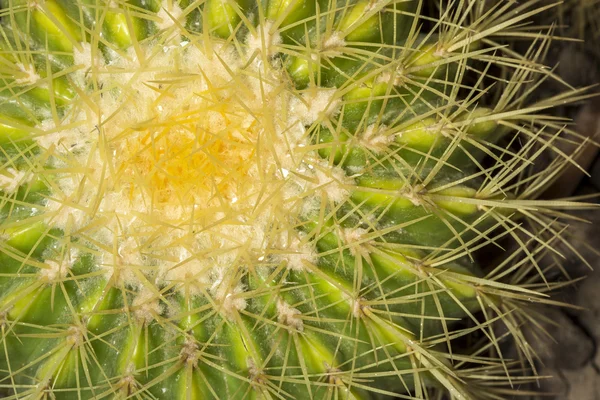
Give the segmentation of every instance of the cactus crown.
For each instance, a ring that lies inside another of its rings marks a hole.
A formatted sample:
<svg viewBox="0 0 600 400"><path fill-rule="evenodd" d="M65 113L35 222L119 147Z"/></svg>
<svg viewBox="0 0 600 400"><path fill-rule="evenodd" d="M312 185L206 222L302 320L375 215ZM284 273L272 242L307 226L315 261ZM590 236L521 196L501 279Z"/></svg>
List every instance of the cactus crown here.
<svg viewBox="0 0 600 400"><path fill-rule="evenodd" d="M421 0L124 1L71 0L0 0L0 54L2 81L0 96L1 201L0 304L0 387L10 391L9 398L337 398L352 399L385 398L500 398L536 358L519 329L534 316L525 304L549 302L545 293L552 288L539 264L540 257L561 255L552 245L567 243L563 210L584 205L569 201L545 202L536 198L573 159L558 146L563 141L579 143L577 135L545 111L558 104L585 98L584 91L570 88L556 97L535 102L528 100L538 84L553 73L540 64L551 37L523 24L534 14L545 10L530 3L459 0L440 7L438 18L425 15ZM509 237L519 245L501 263L476 264L475 252ZM524 56L504 46L499 40L516 36L534 41ZM521 360L503 358L500 342L510 336L517 342ZM548 150L558 155L550 168L531 173L537 157ZM452 350L458 340L481 337L469 352ZM509 331L501 337L492 327L501 320Z"/></svg>

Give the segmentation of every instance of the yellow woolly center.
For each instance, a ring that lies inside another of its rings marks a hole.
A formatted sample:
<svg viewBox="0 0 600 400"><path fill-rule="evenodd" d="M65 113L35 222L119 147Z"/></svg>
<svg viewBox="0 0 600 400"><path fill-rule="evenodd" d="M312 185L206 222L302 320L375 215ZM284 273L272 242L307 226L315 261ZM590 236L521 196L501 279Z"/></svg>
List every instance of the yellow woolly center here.
<svg viewBox="0 0 600 400"><path fill-rule="evenodd" d="M152 120L145 122L127 130L123 138L112 145L118 148L116 159L117 172L115 176L118 185L127 187L130 200L141 197L150 199L155 209L166 204L183 206L200 202L210 204L217 200L217 194L228 201L234 200L248 175L249 166L255 152L254 144L258 133L253 128L254 124L248 127L241 126L240 117L228 113L227 106L218 111L199 108L180 114L169 116L168 120L162 123Z"/></svg>
<svg viewBox="0 0 600 400"><path fill-rule="evenodd" d="M155 280L196 293L209 292L226 308L244 308L245 301L231 296L244 290L236 280L236 271L257 265L287 262L291 268L302 268L303 262L313 260L313 250L302 243L296 228L307 211L327 191L328 198L336 199L346 191L333 187L344 180L333 175L331 166L323 168L304 125L313 123L325 110L334 109L330 90L300 94L294 91L280 65L266 64L255 58L247 59L231 46L216 47L208 53L202 45L167 45L159 52L152 53L153 48L140 48L148 57L141 59L132 51L124 58L109 64L90 59L89 52L78 55L75 63L85 65L82 83L95 78L100 90L83 95L60 125L50 120L37 142L54 156L61 169L52 197L46 205L48 223L69 232L75 232L91 244L101 266L107 274L130 285L143 286L144 279Z"/></svg>

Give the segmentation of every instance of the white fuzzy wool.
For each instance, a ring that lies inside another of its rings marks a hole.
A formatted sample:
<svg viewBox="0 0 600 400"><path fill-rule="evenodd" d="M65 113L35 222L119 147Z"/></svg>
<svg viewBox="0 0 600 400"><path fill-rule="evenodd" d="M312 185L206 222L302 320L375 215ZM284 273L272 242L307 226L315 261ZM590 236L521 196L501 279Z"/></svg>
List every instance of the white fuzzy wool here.
<svg viewBox="0 0 600 400"><path fill-rule="evenodd" d="M64 255L62 259L56 260L49 259L45 260L45 268L40 268L40 277L47 280L51 282L60 279L64 279L68 275L69 271L73 265L76 261L78 256L78 251L72 248L71 250Z"/></svg>
<svg viewBox="0 0 600 400"><path fill-rule="evenodd" d="M333 89L313 88L299 98L294 98L291 103L291 112L292 116L305 125L311 125L316 122L324 120L328 118L338 111L341 101L340 99L335 97L337 90Z"/></svg>
<svg viewBox="0 0 600 400"><path fill-rule="evenodd" d="M228 318L231 318L237 312L246 308L246 300L240 296L244 291L244 286L231 280L233 277L228 275L230 272L229 268L217 268L212 272L216 276L210 288L210 292L220 306L219 311Z"/></svg>
<svg viewBox="0 0 600 400"><path fill-rule="evenodd" d="M251 32L247 35L246 42L248 49L248 54L251 55L258 52L270 57L276 52L276 46L281 44L282 40L281 36L277 30L272 28L274 27L273 22L268 20L256 27L256 33Z"/></svg>
<svg viewBox="0 0 600 400"><path fill-rule="evenodd" d="M340 236L343 241L345 246L350 250L351 254L356 255L358 252L358 250L365 240L364 238L368 231L362 228L344 228L340 230Z"/></svg>
<svg viewBox="0 0 600 400"><path fill-rule="evenodd" d="M360 145L370 150L375 153L380 153L386 151L394 140L394 136L392 135L386 134L386 125L380 125L378 126L374 125L370 125L358 136L358 141Z"/></svg>
<svg viewBox="0 0 600 400"><path fill-rule="evenodd" d="M285 251L285 254L281 258L287 262L287 268L297 271L301 271L304 270L306 262L313 264L317 262L317 252L311 244L301 242L299 238L294 237Z"/></svg>
<svg viewBox="0 0 600 400"><path fill-rule="evenodd" d="M375 10L380 10L384 8L385 6L389 4L389 0L371 0L367 5L365 8L364 12L367 13L371 12Z"/></svg>
<svg viewBox="0 0 600 400"><path fill-rule="evenodd" d="M11 194L17 190L20 185L22 185L30 180L32 176L28 171L22 171L14 169L9 167L2 174L0 171L0 189L6 193Z"/></svg>
<svg viewBox="0 0 600 400"><path fill-rule="evenodd" d="M144 287L137 292L135 297L133 300L131 307L134 317L140 321L146 324L150 322L163 312L159 299L159 295L146 287Z"/></svg>
<svg viewBox="0 0 600 400"><path fill-rule="evenodd" d="M348 196L347 186L353 184L340 168L325 165L314 152L305 126L333 115L340 105L334 90L314 90L303 94L301 102L294 88L287 88L283 67L276 64L266 65L246 52L240 56L233 46L213 43L209 53L202 44L185 42L181 45L166 45L159 49L146 44L109 63L102 62L85 47L76 56L82 82L88 73L97 80L98 92L90 92L71 109L63 121L47 120L38 127L46 133L36 136L37 143L46 151L57 171L54 188L45 206L47 223L70 232L82 232L98 251L97 261L108 278L119 284L142 290L147 279L193 294L210 293L224 315L229 316L246 307L243 285L232 278L254 263L286 261L290 269L301 270L306 262L315 263L317 258L313 244L287 240L297 235L295 226L300 217L318 208L324 193L330 201L343 202ZM277 45L281 40L276 36L263 37L269 47ZM264 35L271 28L266 25L258 30ZM248 46L259 46L258 42L248 38ZM143 311L140 318L150 315ZM82 91L90 89L82 84Z"/></svg>
<svg viewBox="0 0 600 400"><path fill-rule="evenodd" d="M288 303L280 299L277 301L277 305L278 321L279 323L287 326L293 330L300 332L303 332L304 328L303 321L301 317L301 312L295 308L291 307Z"/></svg>
<svg viewBox="0 0 600 400"><path fill-rule="evenodd" d="M179 5L174 1L163 0L163 3L157 15L157 17L161 19L157 23L157 25L160 30L164 30L176 25L177 21L180 21L183 14L183 12Z"/></svg>
<svg viewBox="0 0 600 400"><path fill-rule="evenodd" d="M93 49L90 43L81 43L80 46L73 49L74 65L82 68L83 69L92 67L96 67L104 64L103 58L101 57L99 53L94 54Z"/></svg>
<svg viewBox="0 0 600 400"><path fill-rule="evenodd" d="M325 39L322 46L324 51L329 51L329 53L333 52L337 53L341 53L340 48L345 48L346 44L343 33L338 31L334 32Z"/></svg>
<svg viewBox="0 0 600 400"><path fill-rule="evenodd" d="M15 80L16 84L28 85L32 85L42 78L37 74L35 67L32 65L28 65L26 66L21 63L16 63L15 66L25 75Z"/></svg>
<svg viewBox="0 0 600 400"><path fill-rule="evenodd" d="M348 177L341 167L334 167L322 161L312 169L314 175L317 180L317 187L331 202L338 203L345 201L349 195L349 189L354 183L352 179Z"/></svg>

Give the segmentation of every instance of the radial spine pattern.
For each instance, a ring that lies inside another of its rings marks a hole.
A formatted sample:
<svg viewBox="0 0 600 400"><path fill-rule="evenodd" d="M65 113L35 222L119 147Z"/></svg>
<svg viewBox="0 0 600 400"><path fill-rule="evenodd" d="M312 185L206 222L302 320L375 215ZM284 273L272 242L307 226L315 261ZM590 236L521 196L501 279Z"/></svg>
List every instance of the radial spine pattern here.
<svg viewBox="0 0 600 400"><path fill-rule="evenodd" d="M550 37L523 27L530 16L544 10L526 2L460 0L441 5L438 17L424 16L424 4L416 0L110 0L0 0L0 389L13 399L208 399L336 399L439 398L445 394L454 399L501 398L535 358L518 327L533 317L524 304L544 302L549 285L537 260L547 255L560 256L551 245L564 242L561 210L581 206L571 201L537 201L537 196L572 159L555 145L561 131L578 140L558 119L542 114L548 107L585 96L577 89L534 104L528 100L535 81L553 77L540 63ZM512 236L518 247L497 264L477 265L474 253ZM499 39L520 35L534 42L525 56L504 48ZM527 173L543 150L560 154L548 170ZM516 341L521 360L505 360L499 344L507 336ZM470 351L454 351L454 343L470 336L479 340ZM508 333L500 337L492 323L502 321Z"/></svg>

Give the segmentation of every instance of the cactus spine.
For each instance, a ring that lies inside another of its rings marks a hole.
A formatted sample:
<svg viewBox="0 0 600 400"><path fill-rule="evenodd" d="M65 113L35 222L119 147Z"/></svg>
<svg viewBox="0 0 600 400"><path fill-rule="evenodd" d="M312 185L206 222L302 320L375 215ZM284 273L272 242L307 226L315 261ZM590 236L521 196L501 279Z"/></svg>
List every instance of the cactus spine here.
<svg viewBox="0 0 600 400"><path fill-rule="evenodd" d="M549 37L525 31L522 24L541 9L509 2L456 1L442 7L437 19L425 16L418 0L261 0L112 0L0 0L2 85L0 96L1 199L0 306L0 384L13 398L308 399L432 398L446 394L455 399L498 398L519 378L514 370L523 365L503 359L493 321L503 320L527 364L535 358L518 329L530 317L523 302L544 302L546 287L534 279L546 276L536 261L563 238L556 218L579 204L565 201L548 203L535 198L570 158L564 153L551 168L529 177L526 171L542 150L554 150L564 123L543 112L557 103L583 97L579 90L536 103L527 102L532 80L552 77L540 64ZM497 266L476 264L474 254L486 245L494 246L502 237L513 237L521 246ZM504 48L495 40L511 33L538 37L524 57ZM455 341L478 332L483 339L470 354L453 350ZM521 223L529 220L552 238L547 241ZM502 146L501 142L522 141L520 148ZM489 84L499 78L502 92Z"/></svg>

